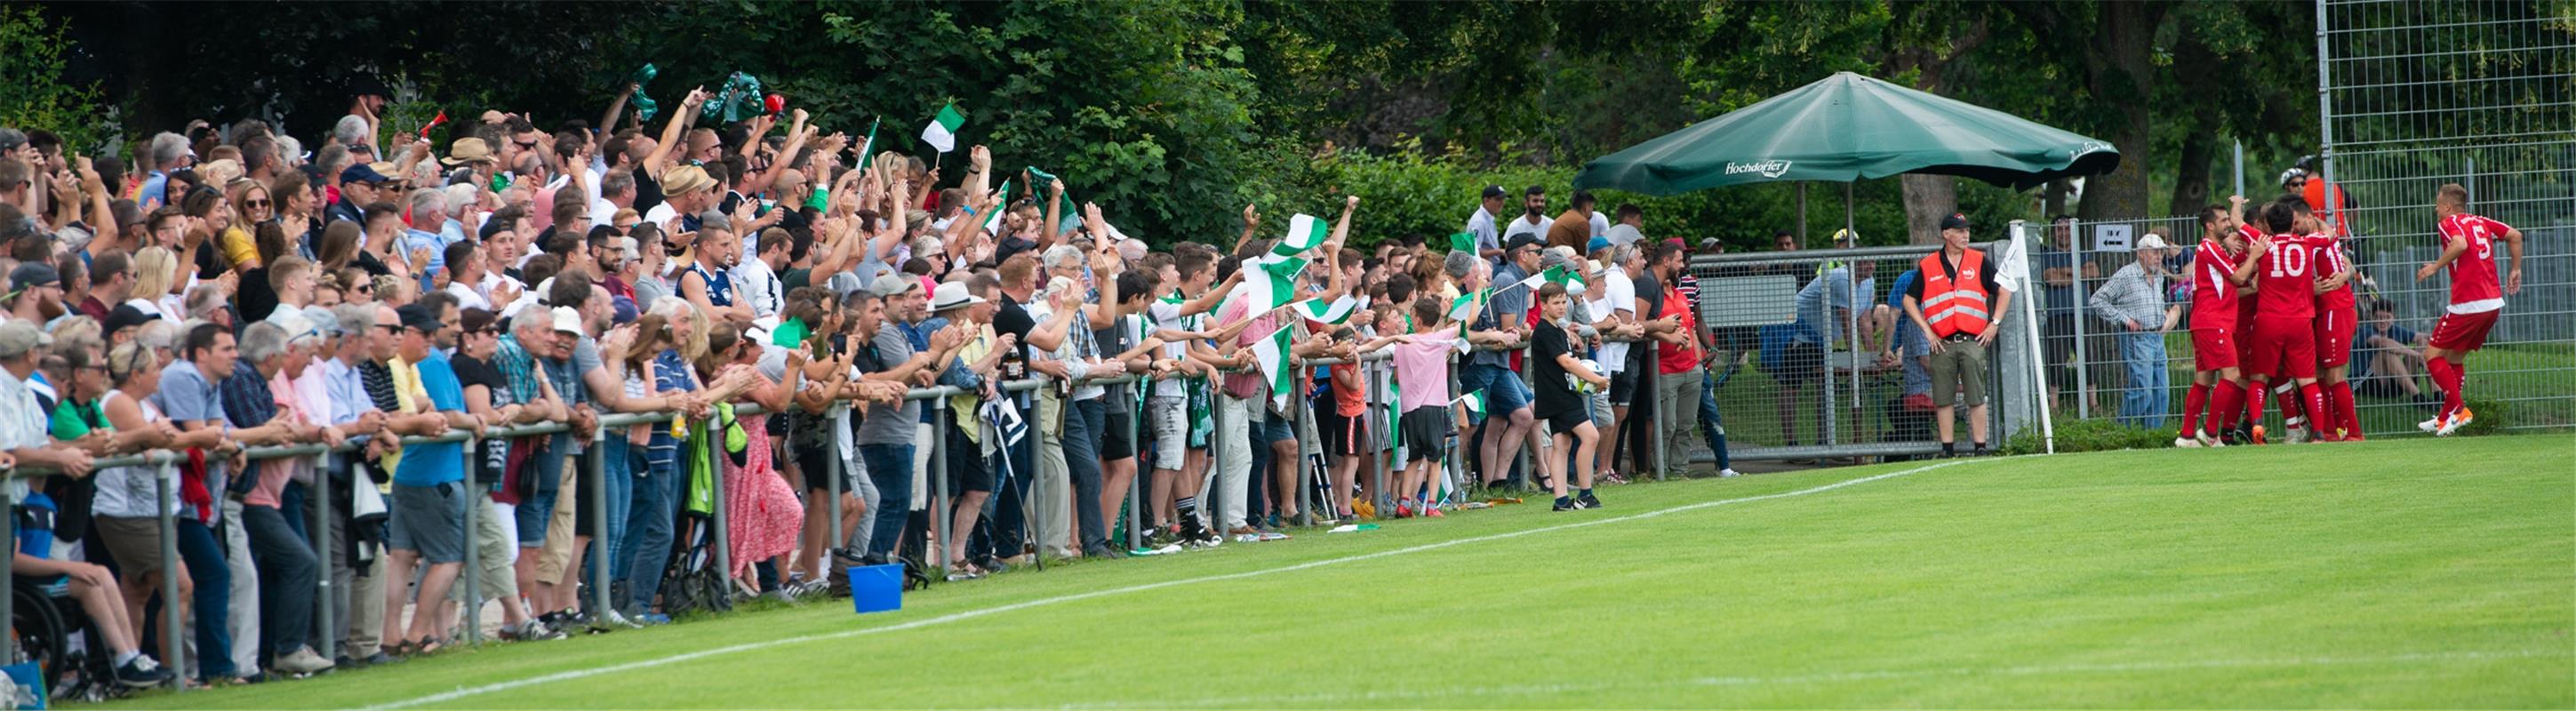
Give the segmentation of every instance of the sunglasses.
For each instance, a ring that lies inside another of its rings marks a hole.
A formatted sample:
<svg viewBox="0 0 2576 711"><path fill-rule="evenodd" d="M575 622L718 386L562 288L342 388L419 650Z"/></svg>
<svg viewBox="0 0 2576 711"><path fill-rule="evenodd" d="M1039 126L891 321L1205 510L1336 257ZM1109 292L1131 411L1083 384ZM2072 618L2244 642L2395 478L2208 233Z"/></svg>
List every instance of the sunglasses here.
<svg viewBox="0 0 2576 711"><path fill-rule="evenodd" d="M264 199L259 199L255 200L246 200L243 204L248 208L266 208L271 206L271 201Z"/></svg>
<svg viewBox="0 0 2576 711"><path fill-rule="evenodd" d="M521 142L513 141L516 146L522 150L534 150L538 147L538 143L534 141Z"/></svg>
<svg viewBox="0 0 2576 711"><path fill-rule="evenodd" d="M362 293L372 293L374 290L371 284L359 284L353 290Z"/></svg>

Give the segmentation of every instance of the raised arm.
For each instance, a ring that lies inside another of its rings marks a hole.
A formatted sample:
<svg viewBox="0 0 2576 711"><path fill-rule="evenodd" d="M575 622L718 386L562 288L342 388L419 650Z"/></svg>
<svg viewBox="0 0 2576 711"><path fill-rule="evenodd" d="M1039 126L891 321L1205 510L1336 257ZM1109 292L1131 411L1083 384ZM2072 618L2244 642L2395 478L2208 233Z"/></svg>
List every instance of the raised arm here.
<svg viewBox="0 0 2576 711"><path fill-rule="evenodd" d="M653 150L642 163L641 168L654 178L659 179L667 167L674 162L672 158L673 147L684 134L689 125L690 118L695 115L697 108L705 98L702 86L692 89L669 118Z"/></svg>

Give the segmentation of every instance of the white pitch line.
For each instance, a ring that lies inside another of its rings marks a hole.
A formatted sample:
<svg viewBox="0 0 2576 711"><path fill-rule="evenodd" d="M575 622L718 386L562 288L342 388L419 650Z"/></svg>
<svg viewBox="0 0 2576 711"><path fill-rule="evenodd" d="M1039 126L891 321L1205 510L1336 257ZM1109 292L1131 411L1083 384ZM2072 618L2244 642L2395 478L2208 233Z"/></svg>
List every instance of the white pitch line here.
<svg viewBox="0 0 2576 711"><path fill-rule="evenodd" d="M1435 689L1381 690L1186 699L1097 702L1065 705L1066 709L1169 708L1201 708L1227 706L1346 705L1371 702L1470 697L1531 696L1644 689L1812 684L1934 677L2021 676L2148 671L2333 666L2562 657L2572 656L2568 651L2438 652L2367 656L2324 656L2184 661L2163 661L1998 667L1835 672L1778 676L1728 676L1613 682L1451 687Z"/></svg>
<svg viewBox="0 0 2576 711"><path fill-rule="evenodd" d="M1078 593L954 613L890 625L745 643L614 665L565 671L528 678L468 687L364 708L373 709L397 709L445 702L487 694L614 673L652 668L717 656L816 641L840 639L933 626L1025 609L1181 586L1242 579L1409 554L1457 546L1644 519L1719 506L1804 496L1923 472L1973 461L1954 460L1780 493L1694 503L1622 516L1587 520L1444 541L1259 570L1150 583Z"/></svg>

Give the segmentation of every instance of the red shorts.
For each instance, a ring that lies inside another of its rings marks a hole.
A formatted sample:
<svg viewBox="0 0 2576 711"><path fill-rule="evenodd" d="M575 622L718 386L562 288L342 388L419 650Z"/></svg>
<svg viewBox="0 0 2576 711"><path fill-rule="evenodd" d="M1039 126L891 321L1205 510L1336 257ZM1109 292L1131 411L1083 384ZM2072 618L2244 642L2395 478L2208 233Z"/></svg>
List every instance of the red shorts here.
<svg viewBox="0 0 2576 711"><path fill-rule="evenodd" d="M2314 321L2313 337L2320 369L2348 366L2352 353L2351 340L2354 335L2357 315L2353 308L2339 309L2321 309Z"/></svg>
<svg viewBox="0 0 2576 711"><path fill-rule="evenodd" d="M2245 340L2253 344L2251 350L2253 357L2239 366L2250 375L2272 376L2275 380L2284 376L2295 379L2314 379L2317 371L2316 345L2311 319L2281 318L2258 318L2254 332Z"/></svg>
<svg viewBox="0 0 2576 711"><path fill-rule="evenodd" d="M2272 371L2258 370L2253 367L2257 362L2257 339L2255 335L2259 333L2252 318L2239 319L2238 327L2228 333L2236 350L2236 362L2242 376L2253 378L2270 378L2276 374Z"/></svg>
<svg viewBox="0 0 2576 711"><path fill-rule="evenodd" d="M2195 328L2190 331L2196 361L2195 370L2205 372L2237 367L2241 361L2239 349L2241 344L2231 329L2224 327L2211 328Z"/></svg>
<svg viewBox="0 0 2576 711"><path fill-rule="evenodd" d="M2500 315L2501 309L2470 314L2446 313L2438 320L2436 328L2427 343L2432 347L2448 351L2464 353L2482 348L2492 327Z"/></svg>

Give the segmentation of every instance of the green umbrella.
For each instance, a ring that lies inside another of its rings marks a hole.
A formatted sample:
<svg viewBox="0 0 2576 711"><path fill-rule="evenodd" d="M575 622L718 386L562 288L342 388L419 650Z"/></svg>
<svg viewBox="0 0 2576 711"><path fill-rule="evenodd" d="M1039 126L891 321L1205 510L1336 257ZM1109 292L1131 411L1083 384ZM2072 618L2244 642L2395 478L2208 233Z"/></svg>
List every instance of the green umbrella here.
<svg viewBox="0 0 2576 711"><path fill-rule="evenodd" d="M1955 175L2025 189L2059 177L2105 173L2117 167L2119 155L2109 143L2043 125L1999 111L1915 90L1847 71L1590 162L1573 180L1578 188L1611 188L1661 196L1714 187L1789 181L1845 182L1910 173Z"/></svg>

